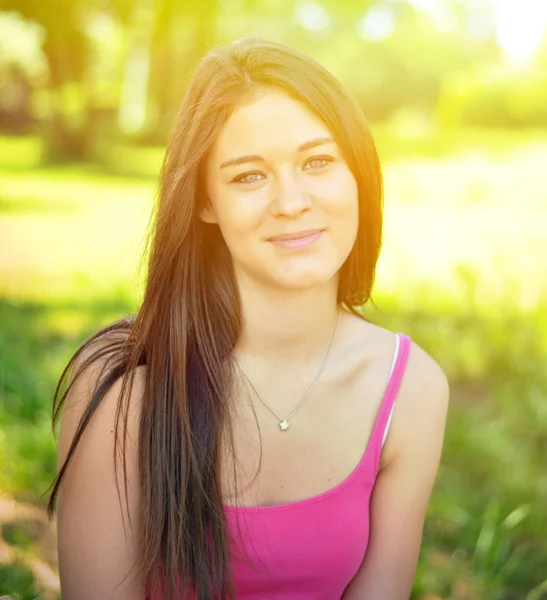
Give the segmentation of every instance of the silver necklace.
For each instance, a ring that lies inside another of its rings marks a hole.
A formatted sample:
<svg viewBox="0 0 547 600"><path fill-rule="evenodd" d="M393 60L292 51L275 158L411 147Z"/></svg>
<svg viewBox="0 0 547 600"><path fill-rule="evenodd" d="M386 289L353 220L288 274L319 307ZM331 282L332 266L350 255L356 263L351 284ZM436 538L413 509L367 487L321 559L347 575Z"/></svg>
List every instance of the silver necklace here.
<svg viewBox="0 0 547 600"><path fill-rule="evenodd" d="M234 357L235 361L239 367L247 381L257 396L271 413L272 412L279 420L278 425L282 431L286 431L290 426L290 420L312 391L318 382L325 366L336 332L338 323L339 312L337 310L337 317L335 327L328 347L324 358L318 373L310 387L294 409L287 417L283 418L266 403L251 381L240 362Z"/></svg>

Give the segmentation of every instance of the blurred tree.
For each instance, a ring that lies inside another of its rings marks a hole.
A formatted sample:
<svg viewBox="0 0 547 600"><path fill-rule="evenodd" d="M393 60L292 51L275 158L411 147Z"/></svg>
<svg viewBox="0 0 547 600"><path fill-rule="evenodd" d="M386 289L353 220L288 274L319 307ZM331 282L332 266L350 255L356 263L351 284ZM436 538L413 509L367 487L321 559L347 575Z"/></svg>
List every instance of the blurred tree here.
<svg viewBox="0 0 547 600"><path fill-rule="evenodd" d="M88 32L90 17L102 12L113 16L121 26L125 39L125 57L119 66L119 77L122 87L118 122L125 133L141 133L148 115L147 127L153 142L163 142L168 125L172 120L170 113L180 99L189 70L197 60L215 41L215 27L219 6L217 0L201 0L198 4L169 0L112 0L105 2L98 0L54 0L47 3L38 3L33 0L0 0L0 9L16 11L26 18L42 25L46 33L43 49L48 64L49 76L47 84L49 111L43 125L47 159L54 162L70 159L88 159L93 157L97 132L103 131L97 122L102 118L102 111L94 104L93 85L88 73L97 51ZM135 90L144 90L144 94L134 94Z"/></svg>
<svg viewBox="0 0 547 600"><path fill-rule="evenodd" d="M197 2L188 3L175 0L161 0L155 3L155 16L152 27L150 49L150 76L148 89L150 109L147 131L147 141L158 143L164 142L167 131L172 127L173 116L181 99L188 78L200 57L218 41L216 33L216 24L221 7L218 0L201 0Z"/></svg>
<svg viewBox="0 0 547 600"><path fill-rule="evenodd" d="M14 10L26 18L41 25L46 32L43 48L49 75L46 86L48 111L42 122L46 159L50 162L61 162L67 160L92 159L94 155L96 136L105 129L100 127L100 122L105 116L105 110L95 98L90 71L98 51L90 33L90 24L98 14L106 14L116 19L124 29L128 26L136 4L134 0L53 0L47 3L42 3L31 0L0 0L0 10Z"/></svg>
<svg viewBox="0 0 547 600"><path fill-rule="evenodd" d="M195 2L172 0L55 0L43 4L31 0L0 0L0 9L13 10L43 27L45 34L43 49L48 65L47 100L48 112L42 123L49 160L89 159L121 132L135 142L164 143L188 80L200 57L216 43L225 43L243 36L258 34L276 39L302 49L337 75L356 96L370 120L389 119L401 110L433 115L440 95L445 106L454 88L446 83L454 72L463 79L480 64L495 64L500 59L494 36L492 0L476 3L460 0L367 0L342 2L331 0L202 0ZM519 123L527 119L520 109Z"/></svg>
<svg viewBox="0 0 547 600"><path fill-rule="evenodd" d="M453 127L467 126L500 128L547 127L547 88L544 68L532 67L522 71L499 67L495 69L491 67L479 65L476 69L453 74L445 83L437 108L438 119L445 125Z"/></svg>
<svg viewBox="0 0 547 600"><path fill-rule="evenodd" d="M373 0L344 3L343 11L339 11L335 0L321 0L328 15L329 26L324 28L325 35L319 36L314 31L304 43L309 52L339 76L357 97L367 116L372 120L383 120L391 117L399 110L412 110L432 114L446 75L452 71L473 67L479 57L483 59L495 57L494 46L491 35L471 39L466 25L477 9L471 5L454 0L430 4L437 9L428 11L418 8L419 3L406 0Z"/></svg>
<svg viewBox="0 0 547 600"><path fill-rule="evenodd" d="M49 73L48 86L50 104L49 117L45 123L46 129L45 135L47 158L53 161L63 160L69 157L86 158L89 153L90 129L89 107L85 100L85 76L90 50L89 44L82 27L83 3L66 0L55 0L47 3L35 2L31 0L1 0L0 7L5 10L13 10L43 26L46 32L43 48L47 61Z"/></svg>
<svg viewBox="0 0 547 600"><path fill-rule="evenodd" d="M31 103L33 88L45 75L45 63L41 47L43 39L43 30L39 25L30 23L22 18L19 14L5 12L0 14L0 129L7 132L17 134L23 134L30 130L33 122Z"/></svg>

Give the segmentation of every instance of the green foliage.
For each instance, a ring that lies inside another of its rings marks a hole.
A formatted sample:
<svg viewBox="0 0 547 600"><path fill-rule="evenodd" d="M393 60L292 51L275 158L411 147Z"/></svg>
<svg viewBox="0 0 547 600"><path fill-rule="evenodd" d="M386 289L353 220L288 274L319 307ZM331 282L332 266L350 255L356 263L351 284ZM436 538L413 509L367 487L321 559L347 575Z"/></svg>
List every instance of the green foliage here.
<svg viewBox="0 0 547 600"><path fill-rule="evenodd" d="M547 417L546 404L547 374L543 366L546 356L547 316L540 308L547 300L546 295L535 310L522 310L508 302L503 304L504 310L482 310L480 298L472 298L469 294L482 295L479 274L468 269L457 297L461 298L466 290L467 301L464 305L438 291L434 304L430 301L431 289L426 285L412 287L412 300L401 299L401 291L377 296L376 301L389 318L371 311L369 315L378 323L408 334L439 361L449 376L452 391L442 463L431 500L424 532L424 547L416 579L413 598L433 597L463 599L488 598L494 600L525 598L528 592L542 581L547 555L542 532L547 531L547 515L542 508L547 501L547 484L542 459L546 445Z"/></svg>
<svg viewBox="0 0 547 600"><path fill-rule="evenodd" d="M0 593L3 599L9 593L8 600L34 600L38 597L39 591L36 586L35 578L32 570L27 566L18 562L12 563L0 564Z"/></svg>
<svg viewBox="0 0 547 600"><path fill-rule="evenodd" d="M491 65L469 70L461 71L445 78L437 107L437 114L442 123L452 126L517 127L534 127L539 128L547 126L547 87L545 83L545 66L539 66L522 71L499 67L495 69Z"/></svg>
<svg viewBox="0 0 547 600"><path fill-rule="evenodd" d="M215 46L251 34L280 40L304 51L331 70L355 95L370 121L381 121L409 108L431 116L436 109L442 123L454 125L476 125L484 127L544 126L547 118L542 64L516 72L501 69L502 60L494 36L494 2L398 2L385 0L300 2L295 0L202 0L198 2L108 0L37 2L30 0L3 0L5 48L25 47L23 38L34 39L32 56L14 59L18 52L0 52L0 107L10 107L4 117L0 108L0 127L13 125L16 131L37 132L42 136L44 156L53 164L75 161L101 161L104 142L112 145L121 141L164 144L190 75L205 52ZM490 34L473 35L476 23L490 24Z"/></svg>

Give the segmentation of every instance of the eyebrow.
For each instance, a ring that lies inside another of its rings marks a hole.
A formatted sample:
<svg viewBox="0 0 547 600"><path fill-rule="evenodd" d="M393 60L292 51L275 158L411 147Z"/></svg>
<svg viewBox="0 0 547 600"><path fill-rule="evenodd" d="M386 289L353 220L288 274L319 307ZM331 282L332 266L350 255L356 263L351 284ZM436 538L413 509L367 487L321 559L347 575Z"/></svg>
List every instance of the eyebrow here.
<svg viewBox="0 0 547 600"><path fill-rule="evenodd" d="M246 155L243 156L227 160L220 165L220 170L229 166L235 166L243 163L252 162L265 162L264 158L258 155ZM316 138L302 144L297 148L297 152L301 152L314 147L325 144L334 142L334 139L330 137L319 137L321 138Z"/></svg>

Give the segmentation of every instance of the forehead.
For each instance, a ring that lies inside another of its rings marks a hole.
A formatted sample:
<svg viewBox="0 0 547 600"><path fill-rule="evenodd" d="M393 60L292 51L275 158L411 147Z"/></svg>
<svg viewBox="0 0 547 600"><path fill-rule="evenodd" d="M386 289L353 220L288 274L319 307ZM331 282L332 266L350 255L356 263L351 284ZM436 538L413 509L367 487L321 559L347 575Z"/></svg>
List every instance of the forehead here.
<svg viewBox="0 0 547 600"><path fill-rule="evenodd" d="M293 151L301 144L313 138L330 135L330 131L323 121L304 104L277 90L268 90L257 99L249 103L239 105L225 123L212 147L210 156L212 161L217 162L242 154L255 153L264 155L278 151Z"/></svg>

